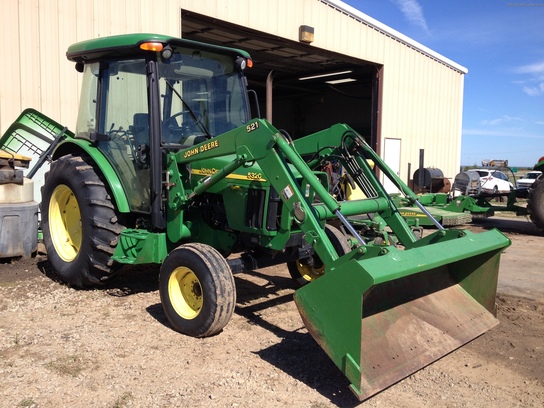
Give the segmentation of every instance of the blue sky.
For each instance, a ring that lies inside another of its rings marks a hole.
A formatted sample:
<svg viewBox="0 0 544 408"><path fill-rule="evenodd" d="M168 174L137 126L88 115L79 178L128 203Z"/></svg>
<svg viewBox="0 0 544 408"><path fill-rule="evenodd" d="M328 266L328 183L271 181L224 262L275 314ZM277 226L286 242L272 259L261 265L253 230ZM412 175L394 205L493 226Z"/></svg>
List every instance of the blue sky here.
<svg viewBox="0 0 544 408"><path fill-rule="evenodd" d="M461 165L481 164L481 159L507 159L510 166L533 166L544 153L544 0L532 2L509 2L505 0L342 0L347 4L446 57L467 68L469 73L465 75Z"/></svg>

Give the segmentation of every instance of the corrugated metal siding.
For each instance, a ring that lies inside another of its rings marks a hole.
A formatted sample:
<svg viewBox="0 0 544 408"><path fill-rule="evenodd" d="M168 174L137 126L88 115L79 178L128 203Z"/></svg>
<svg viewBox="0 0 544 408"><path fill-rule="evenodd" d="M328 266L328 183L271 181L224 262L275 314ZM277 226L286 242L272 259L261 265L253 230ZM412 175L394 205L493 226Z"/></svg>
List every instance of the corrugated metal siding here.
<svg viewBox="0 0 544 408"><path fill-rule="evenodd" d="M4 2L2 12L4 20L0 28L4 44L9 44L11 48L0 63L3 79L0 85L0 127L2 134L24 108L31 107L41 111L47 115L72 129L75 127L79 97L80 77L65 56L66 49L71 43L97 37L132 32L154 32L179 36L181 31L179 0L161 0L159 8L157 2L146 0L88 0L84 1L62 0L20 0Z"/></svg>
<svg viewBox="0 0 544 408"><path fill-rule="evenodd" d="M308 0L289 1L285 0L267 1L238 1L236 7L210 7L210 2L193 0L184 2L182 8L297 41L299 26L304 24L315 27L315 41L312 46L337 52L368 61L384 65L380 136L382 140L378 150L383 151L383 141L385 137L402 139L401 166L400 175L404 180L408 180L407 167L411 162L413 172L418 164L420 149L425 149L425 165L440 167L445 175L453 178L459 169L463 84L463 69L451 64L449 60L440 61L437 56L425 53L423 45L420 50L378 27L374 27L335 6L336 1Z"/></svg>
<svg viewBox="0 0 544 408"><path fill-rule="evenodd" d="M299 26L304 24L315 27L315 41L312 46L345 54L384 66L382 82L383 87L380 136L402 139L401 178L407 179L406 169L409 161L415 169L421 148L425 149L427 165L434 165L441 168L447 176L454 177L459 167L463 82L463 73L455 65L431 55L385 30L349 13L349 7L335 0L238 0L234 2L219 0L163 0L159 2L148 0L20 0L5 2L3 8L4 22L0 28L4 44L10 44L12 49L0 63L4 79L0 84L0 128L3 133L24 108L32 106L71 128L75 128L79 91L80 77L65 58L65 52L70 43L96 37L131 32L154 32L177 36L181 34L180 9L185 9L297 41Z"/></svg>
<svg viewBox="0 0 544 408"><path fill-rule="evenodd" d="M425 167L433 166L441 168L447 177L454 177L459 168L459 159L462 109L463 74L443 64L438 63L398 42L386 47L384 58L382 108L381 115L382 125L381 132L382 140L386 137L397 137L403 139L403 150L401 156L401 177L406 181L408 163L412 163L412 172L418 164L419 149L425 149Z"/></svg>

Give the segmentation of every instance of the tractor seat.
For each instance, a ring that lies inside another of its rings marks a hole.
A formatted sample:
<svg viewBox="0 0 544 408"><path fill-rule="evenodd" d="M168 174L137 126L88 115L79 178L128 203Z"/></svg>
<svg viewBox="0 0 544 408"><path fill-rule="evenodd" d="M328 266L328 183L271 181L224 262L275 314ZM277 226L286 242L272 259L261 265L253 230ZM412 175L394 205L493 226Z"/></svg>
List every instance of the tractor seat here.
<svg viewBox="0 0 544 408"><path fill-rule="evenodd" d="M134 138L137 145L145 144L149 144L149 115L146 113L136 113L133 117L133 125L130 126L130 130Z"/></svg>

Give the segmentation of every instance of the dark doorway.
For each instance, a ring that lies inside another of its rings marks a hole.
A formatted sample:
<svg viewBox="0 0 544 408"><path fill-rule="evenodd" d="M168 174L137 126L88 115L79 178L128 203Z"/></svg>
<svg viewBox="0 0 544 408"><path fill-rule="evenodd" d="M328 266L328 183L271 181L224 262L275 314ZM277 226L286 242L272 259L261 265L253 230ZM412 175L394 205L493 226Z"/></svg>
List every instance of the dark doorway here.
<svg viewBox="0 0 544 408"><path fill-rule="evenodd" d="M268 112L275 127L286 130L294 139L321 130L339 122L346 123L363 135L372 148L376 149L379 131L378 121L379 83L380 66L372 63L318 48L308 44L293 41L188 11L182 10L182 38L243 49L249 52L254 62L254 67L247 71L249 86L257 92L262 117L266 117L267 79L272 93L272 108Z"/></svg>

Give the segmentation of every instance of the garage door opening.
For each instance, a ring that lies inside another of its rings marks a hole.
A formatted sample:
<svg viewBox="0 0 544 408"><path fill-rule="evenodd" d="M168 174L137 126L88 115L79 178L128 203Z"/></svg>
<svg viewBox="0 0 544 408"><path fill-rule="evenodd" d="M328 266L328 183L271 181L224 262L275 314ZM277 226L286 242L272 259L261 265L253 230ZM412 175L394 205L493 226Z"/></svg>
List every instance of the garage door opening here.
<svg viewBox="0 0 544 408"><path fill-rule="evenodd" d="M289 40L182 9L182 38L243 49L250 52L255 66L247 72L249 87L257 92L262 117L271 116L271 121L276 128L286 130L295 139L331 126L336 123L346 123L363 135L372 148L377 150L379 134L378 112L381 66L372 63L318 48L310 45ZM267 110L267 91L269 96Z"/></svg>

